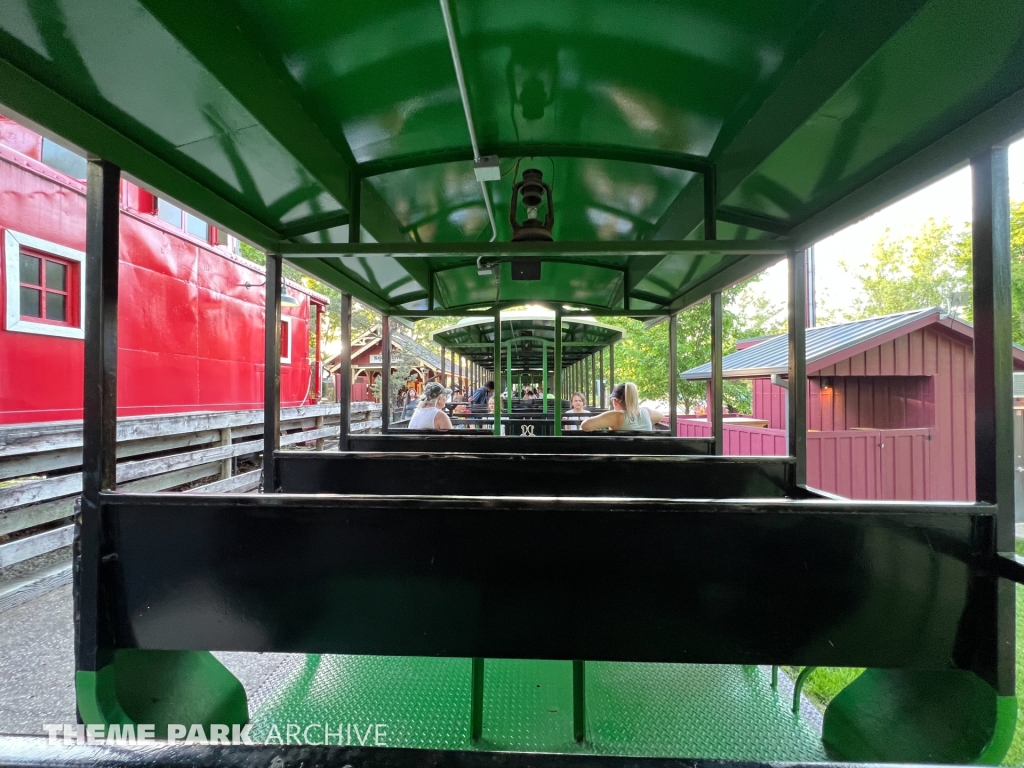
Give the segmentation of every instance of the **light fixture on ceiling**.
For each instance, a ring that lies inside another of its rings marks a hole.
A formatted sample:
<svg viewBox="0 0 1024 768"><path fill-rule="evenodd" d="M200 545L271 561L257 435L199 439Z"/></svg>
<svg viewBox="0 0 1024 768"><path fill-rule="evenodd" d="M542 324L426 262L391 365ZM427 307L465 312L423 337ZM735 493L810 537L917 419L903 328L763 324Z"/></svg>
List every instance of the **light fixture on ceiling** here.
<svg viewBox="0 0 1024 768"><path fill-rule="evenodd" d="M515 183L512 189L509 216L509 220L513 233L511 238L513 242L548 242L553 241L554 210L550 186L543 181L543 174L540 170L531 168L523 172L522 180ZM527 210L527 218L520 224L517 214L520 197ZM546 213L543 223L538 218L539 207L546 202Z"/></svg>

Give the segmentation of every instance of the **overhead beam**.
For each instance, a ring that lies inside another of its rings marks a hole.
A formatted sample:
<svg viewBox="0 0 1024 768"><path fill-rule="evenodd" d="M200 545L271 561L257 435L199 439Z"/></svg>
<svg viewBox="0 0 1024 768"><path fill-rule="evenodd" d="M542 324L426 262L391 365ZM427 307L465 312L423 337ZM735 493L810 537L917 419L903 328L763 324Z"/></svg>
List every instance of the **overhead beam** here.
<svg viewBox="0 0 1024 768"><path fill-rule="evenodd" d="M791 224L782 220L753 213L730 207L718 207L716 213L718 221L729 223L740 226L782 236L787 235L792 228Z"/></svg>
<svg viewBox="0 0 1024 768"><path fill-rule="evenodd" d="M1007 143L1024 133L1024 90L1020 90L951 132L791 229L789 238L796 248L805 249L855 220L865 217L901 198L968 164L970 159L992 147Z"/></svg>
<svg viewBox="0 0 1024 768"><path fill-rule="evenodd" d="M362 177L343 132L334 128L325 130L323 121L317 122L313 108L307 104L292 75L278 58L267 55L260 43L264 38L263 32L230 2L183 4L175 0L139 0L142 4L292 156L341 206L350 211L352 183ZM363 196L361 218L363 227L380 241L405 239L396 215L375 189L368 189Z"/></svg>
<svg viewBox="0 0 1024 768"><path fill-rule="evenodd" d="M739 113L723 130L712 151L718 172L718 199L725 200L801 126L813 115L926 4L928 0L849 0L835 5L835 11L822 27L810 48L789 66L767 98L748 111ZM667 209L657 225L655 237L670 239L684 239L699 226L703 218L702 195L698 180L687 186Z"/></svg>
<svg viewBox="0 0 1024 768"><path fill-rule="evenodd" d="M349 207L349 176L354 165L324 134L308 115L296 93L294 80L284 67L273 65L274 57L268 55L254 42L262 38L258 30L248 27L245 15L232 10L231 3L198 3L185 5L175 0L139 0L141 5L177 39L259 123L276 140L300 163L309 175L319 183L344 207Z"/></svg>
<svg viewBox="0 0 1024 768"><path fill-rule="evenodd" d="M190 211L216 222L248 242L266 249L280 239L280 234L265 223L212 191L175 166L124 136L105 123L66 99L4 59L0 59L0 101L5 115L64 145L70 144L87 154L103 158L122 168L122 175L150 191L163 194L180 202Z"/></svg>
<svg viewBox="0 0 1024 768"><path fill-rule="evenodd" d="M323 216L313 219L307 219L279 230L280 237L285 240L349 224L350 215L348 211L333 213L327 216Z"/></svg>
<svg viewBox="0 0 1024 768"><path fill-rule="evenodd" d="M750 255L741 257L727 267L712 275L706 280L683 293L664 309L649 312L647 316L652 318L645 323L645 328L654 327L667 319L669 313L681 312L709 298L713 293L722 292L781 261L784 256L773 255Z"/></svg>
<svg viewBox="0 0 1024 768"><path fill-rule="evenodd" d="M675 254L697 254L708 253L771 256L783 256L792 248L787 240L760 241L738 240L687 240L683 241L610 241L554 242L549 243L527 242L390 243L346 243L328 244L278 243L275 248L292 260L330 256L387 256L409 258L467 255L498 256L665 256Z"/></svg>
<svg viewBox="0 0 1024 768"><path fill-rule="evenodd" d="M482 155L497 155L503 158L538 157L552 157L622 161L684 170L696 173L704 173L711 164L706 158L684 153L599 144L535 143L485 143L480 145ZM472 148L467 146L431 152L418 153L366 162L359 165L359 171L365 178L406 170L453 162L470 161L474 160Z"/></svg>

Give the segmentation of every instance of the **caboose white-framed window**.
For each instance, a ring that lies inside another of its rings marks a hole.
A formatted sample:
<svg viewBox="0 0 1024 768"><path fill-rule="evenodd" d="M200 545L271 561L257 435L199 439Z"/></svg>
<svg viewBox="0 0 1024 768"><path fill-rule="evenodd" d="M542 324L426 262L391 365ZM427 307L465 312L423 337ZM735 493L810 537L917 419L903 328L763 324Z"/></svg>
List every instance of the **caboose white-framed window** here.
<svg viewBox="0 0 1024 768"><path fill-rule="evenodd" d="M281 356L281 363L290 364L292 361L292 326L293 318L288 316L282 316L281 321L281 342L280 346Z"/></svg>
<svg viewBox="0 0 1024 768"><path fill-rule="evenodd" d="M9 331L78 339L84 339L83 309L85 302L84 252L9 229L4 231L4 273L6 300L5 328Z"/></svg>

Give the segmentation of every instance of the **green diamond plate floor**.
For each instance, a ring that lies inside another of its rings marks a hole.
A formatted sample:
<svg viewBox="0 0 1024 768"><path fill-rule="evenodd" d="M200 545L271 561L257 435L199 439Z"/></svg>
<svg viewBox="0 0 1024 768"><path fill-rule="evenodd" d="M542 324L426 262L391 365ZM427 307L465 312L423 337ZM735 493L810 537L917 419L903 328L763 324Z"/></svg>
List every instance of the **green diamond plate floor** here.
<svg viewBox="0 0 1024 768"><path fill-rule="evenodd" d="M509 751L582 752L636 756L673 756L790 761L826 760L817 729L803 717L792 714L789 694L771 689L768 671L757 667L589 662L586 669L588 743L579 747L572 739L571 662L486 660L483 739L474 748ZM364 738L367 725L384 723L387 746L459 749L474 749L468 735L470 707L470 660L462 659L309 655L283 679L253 715L253 737L265 741L273 725L285 739L288 725L328 724L333 736L340 724L358 726ZM359 744L355 730L347 731L340 742ZM316 741L323 737L319 727L309 734Z"/></svg>

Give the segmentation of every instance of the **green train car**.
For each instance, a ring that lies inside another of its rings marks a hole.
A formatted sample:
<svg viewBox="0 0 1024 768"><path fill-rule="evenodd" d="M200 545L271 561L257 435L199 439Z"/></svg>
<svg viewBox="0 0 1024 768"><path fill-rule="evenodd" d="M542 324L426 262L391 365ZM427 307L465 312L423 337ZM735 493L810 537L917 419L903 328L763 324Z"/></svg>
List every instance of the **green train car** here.
<svg viewBox="0 0 1024 768"><path fill-rule="evenodd" d="M359 3L264 0L5 0L0 13L0 109L88 156L84 490L74 546L77 713L98 734L149 724L160 739L194 729L238 736L246 725L263 745L40 745L28 738L0 739L0 765L166 765L484 768L648 768L715 763L999 763L1016 728L1014 590L1024 571L1014 552L1008 143L1024 131L1024 4L1017 0L553 0L546 2L387 0ZM959 166L972 167L976 503L857 502L833 497L806 486L805 368L806 250L820 239ZM266 252L265 434L262 493L187 496L116 491L118 196L122 174ZM536 381L553 393L533 421L496 407L486 429L421 434L385 426L381 435L349 435L345 380L339 450L300 453L279 448L281 282L284 261L340 290L343 336L350 329L352 298L392 318L467 317L437 339L473 365L474 383ZM676 314L705 301L713 340L712 437L561 433L569 383L591 381L615 339L602 317L671 323L666 365L675 383ZM722 291L782 260L789 260L789 457L722 457ZM867 668L827 705L820 732L792 710L793 690L772 673L778 666ZM212 652L305 653L304 662L255 707L239 681ZM541 319L506 323L501 313L523 305L547 310Z"/></svg>

